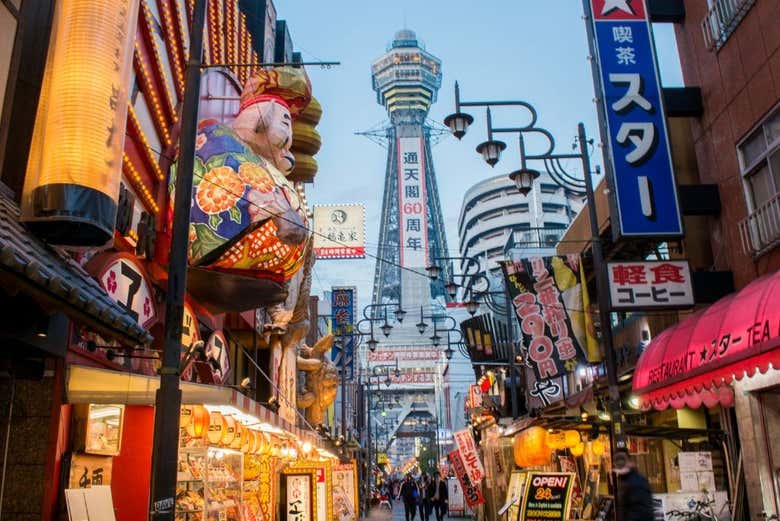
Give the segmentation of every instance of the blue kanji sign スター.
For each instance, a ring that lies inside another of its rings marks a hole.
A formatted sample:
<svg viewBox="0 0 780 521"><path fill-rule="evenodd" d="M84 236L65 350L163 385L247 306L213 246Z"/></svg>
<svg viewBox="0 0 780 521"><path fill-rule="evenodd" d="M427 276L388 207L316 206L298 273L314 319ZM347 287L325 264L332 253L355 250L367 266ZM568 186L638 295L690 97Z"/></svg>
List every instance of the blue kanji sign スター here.
<svg viewBox="0 0 780 521"><path fill-rule="evenodd" d="M654 47L646 7L643 0L590 0L603 89L602 98L608 126L610 158L613 166L612 182L617 210L618 235L631 237L652 236L675 237L683 233L675 180L672 163Z"/></svg>

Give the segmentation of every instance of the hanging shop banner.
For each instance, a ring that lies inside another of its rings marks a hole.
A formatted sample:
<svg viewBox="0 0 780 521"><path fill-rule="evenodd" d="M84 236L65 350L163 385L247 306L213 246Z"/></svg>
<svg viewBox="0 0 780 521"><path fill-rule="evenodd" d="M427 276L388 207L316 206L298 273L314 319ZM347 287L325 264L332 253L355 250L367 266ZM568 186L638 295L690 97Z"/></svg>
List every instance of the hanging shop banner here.
<svg viewBox="0 0 780 521"><path fill-rule="evenodd" d="M524 337L522 345L527 346L526 362L530 368L528 379L529 406L545 406L564 399L562 380L564 375L575 371L578 366L598 360L598 345L594 333L589 309L590 304L580 259L575 254L563 257L530 258L517 261L501 261L510 298Z"/></svg>
<svg viewBox="0 0 780 521"><path fill-rule="evenodd" d="M361 204L345 204L341 205L317 205L313 206L314 239L313 248L317 259L340 259L365 258L365 207Z"/></svg>
<svg viewBox="0 0 780 521"><path fill-rule="evenodd" d="M457 478L450 478L447 480L448 490L448 510L449 516L463 516L466 514L465 501L463 490Z"/></svg>
<svg viewBox="0 0 780 521"><path fill-rule="evenodd" d="M485 476L485 472L484 467L479 457L479 453L473 437L469 429L465 429L454 433L454 438L461 458L463 463L466 467L470 479L474 482L480 482Z"/></svg>
<svg viewBox="0 0 780 521"><path fill-rule="evenodd" d="M400 242L400 262L403 267L418 268L428 267L428 247L426 203L426 188L423 139L419 137L405 137L397 139L397 151L399 206L401 220L399 224Z"/></svg>
<svg viewBox="0 0 780 521"><path fill-rule="evenodd" d="M607 262L611 309L679 308L692 307L694 303L694 298L690 268L687 261L643 261L639 262Z"/></svg>
<svg viewBox="0 0 780 521"><path fill-rule="evenodd" d="M571 473L535 472L529 472L521 508L521 519L528 521L566 521L569 517L571 494L575 474Z"/></svg>
<svg viewBox="0 0 780 521"><path fill-rule="evenodd" d="M134 257L126 253L102 253L92 258L86 266L86 270L97 279L110 298L126 309L128 313L136 319L139 325L147 329L157 320L157 313L152 286L144 269Z"/></svg>
<svg viewBox="0 0 780 521"><path fill-rule="evenodd" d="M334 519L341 521L357 520L357 512L359 511L358 492L358 485L356 467L356 463L354 460L348 463L341 463L333 465L332 470Z"/></svg>
<svg viewBox="0 0 780 521"><path fill-rule="evenodd" d="M644 0L624 1L602 0L590 0L603 93L602 100L606 114L615 198L619 226L613 226L616 236L680 236L683 232L659 78L649 17Z"/></svg>
<svg viewBox="0 0 780 521"><path fill-rule="evenodd" d="M89 488L94 486L109 485L111 484L113 458L110 456L101 456L88 454L74 453L71 458L68 488Z"/></svg>
<svg viewBox="0 0 780 521"><path fill-rule="evenodd" d="M111 241L114 233L122 167L129 91L139 0L64 0L56 3L49 48L23 191L21 219L38 234L54 244L82 247L101 246Z"/></svg>
<svg viewBox="0 0 780 521"><path fill-rule="evenodd" d="M465 502L469 508L473 508L485 502L485 499L479 482L471 480L467 469L462 459L459 448L448 454L448 459L453 470L460 483L462 489Z"/></svg>
<svg viewBox="0 0 780 521"><path fill-rule="evenodd" d="M331 315L332 333L337 338L333 345L332 354L332 359L340 370L346 371L346 379L351 380L354 375L354 349L355 337L353 332L356 316L356 287L333 287L331 293Z"/></svg>
<svg viewBox="0 0 780 521"><path fill-rule="evenodd" d="M223 332L220 329L211 334L205 346L205 352L206 358L210 367L214 383L221 384L226 382L231 368L229 358L229 353L228 344Z"/></svg>
<svg viewBox="0 0 780 521"><path fill-rule="evenodd" d="M470 384L469 389L468 398L465 405L466 409L475 409L481 407L483 402L483 394L481 389L479 385L475 384Z"/></svg>

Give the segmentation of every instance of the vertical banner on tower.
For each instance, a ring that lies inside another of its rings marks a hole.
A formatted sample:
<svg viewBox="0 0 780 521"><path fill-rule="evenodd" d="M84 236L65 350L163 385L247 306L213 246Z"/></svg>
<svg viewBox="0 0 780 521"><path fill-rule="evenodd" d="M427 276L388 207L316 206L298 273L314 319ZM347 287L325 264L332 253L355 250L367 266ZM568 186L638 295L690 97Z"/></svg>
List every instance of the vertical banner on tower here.
<svg viewBox="0 0 780 521"><path fill-rule="evenodd" d="M397 140L398 155L397 159L398 167L399 210L401 218L399 225L401 250L400 255L401 265L405 267L426 267L428 263L428 248L426 202L425 173L423 141L423 137L403 138Z"/></svg>
<svg viewBox="0 0 780 521"><path fill-rule="evenodd" d="M603 93L602 99L607 121L611 159L613 166L613 179L619 226L615 227L617 236L680 236L683 230L671 157L660 85L648 14L644 0L590 0Z"/></svg>
<svg viewBox="0 0 780 521"><path fill-rule="evenodd" d="M504 272L507 289L523 334L523 345L527 347L527 363L530 368L527 380L530 407L545 406L564 398L562 380L565 374L575 371L578 365L599 359L598 345L593 332L591 317L588 312L589 300L579 257L574 255L563 257L533 258L515 262L505 261L501 263Z"/></svg>
<svg viewBox="0 0 780 521"><path fill-rule="evenodd" d="M354 371L354 334L353 330L355 321L356 293L356 287L333 287L331 293L331 312L332 332L336 339L332 351L332 359L340 370L346 370L346 379L352 379Z"/></svg>

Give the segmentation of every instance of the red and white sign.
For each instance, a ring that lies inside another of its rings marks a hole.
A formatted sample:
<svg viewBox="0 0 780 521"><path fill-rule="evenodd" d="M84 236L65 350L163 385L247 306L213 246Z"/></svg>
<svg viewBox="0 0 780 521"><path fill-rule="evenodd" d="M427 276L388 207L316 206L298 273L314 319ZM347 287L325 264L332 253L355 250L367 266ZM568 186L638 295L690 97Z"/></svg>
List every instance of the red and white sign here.
<svg viewBox="0 0 780 521"><path fill-rule="evenodd" d="M398 138L397 142L398 156L398 174L399 208L401 219L399 224L401 249L400 254L400 262L403 267L412 267L423 268L428 266L428 247L427 226L424 152L422 136L411 138Z"/></svg>
<svg viewBox="0 0 780 521"><path fill-rule="evenodd" d="M152 287L144 270L132 256L121 253L111 253L96 256L87 264L87 271L97 278L101 286L111 298L135 317L139 325L147 329L156 321L157 314Z"/></svg>
<svg viewBox="0 0 780 521"><path fill-rule="evenodd" d="M483 394L480 386L472 383L469 387L469 392L468 399L466 403L466 408L469 409L477 408L482 406L483 398Z"/></svg>
<svg viewBox="0 0 780 521"><path fill-rule="evenodd" d="M369 352L368 357L368 362L388 362L392 363L398 360L400 362L408 361L412 362L425 361L430 361L434 362L438 361L442 358L442 354L441 350L426 349L424 350L378 350L373 352Z"/></svg>
<svg viewBox="0 0 780 521"><path fill-rule="evenodd" d="M212 371L215 383L224 383L230 370L230 365L228 351L228 345L224 335L221 330L212 333L205 347L206 358L211 361Z"/></svg>
<svg viewBox="0 0 780 521"><path fill-rule="evenodd" d="M484 503L485 500L481 490L480 481L471 480L462 456L460 449L456 449L448 454L448 459L453 470L461 485L465 501L468 507L472 509L478 505Z"/></svg>
<svg viewBox="0 0 780 521"><path fill-rule="evenodd" d="M465 467L469 477L472 482L479 483L485 476L485 470L479 458L479 454L471 432L467 429L455 432L454 436L459 452L460 458Z"/></svg>
<svg viewBox="0 0 780 521"><path fill-rule="evenodd" d="M336 259L365 258L365 207L361 204L342 204L338 205L314 205L313 210L314 241L313 248L317 259Z"/></svg>
<svg viewBox="0 0 780 521"><path fill-rule="evenodd" d="M645 9L643 0L591 0L593 15L596 20L645 20Z"/></svg>
<svg viewBox="0 0 780 521"><path fill-rule="evenodd" d="M607 265L611 304L612 309L665 308L674 308L689 307L694 305L694 299L690 269L688 261L643 261L639 262L611 262Z"/></svg>

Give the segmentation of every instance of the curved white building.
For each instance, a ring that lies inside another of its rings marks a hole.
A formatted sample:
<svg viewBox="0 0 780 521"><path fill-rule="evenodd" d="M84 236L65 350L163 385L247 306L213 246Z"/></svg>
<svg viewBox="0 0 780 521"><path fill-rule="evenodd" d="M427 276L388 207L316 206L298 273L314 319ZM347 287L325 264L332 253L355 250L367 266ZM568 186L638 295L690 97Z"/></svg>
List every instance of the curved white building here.
<svg viewBox="0 0 780 521"><path fill-rule="evenodd" d="M510 257L515 258L550 255L554 254L556 244L571 221L583 205L581 197L568 194L546 174L542 174L534 183L532 191L526 196L521 194L506 174L489 178L474 185L465 192L458 223L459 251L461 256L477 258L480 262L480 269L496 276L498 272L497 261Z"/></svg>

